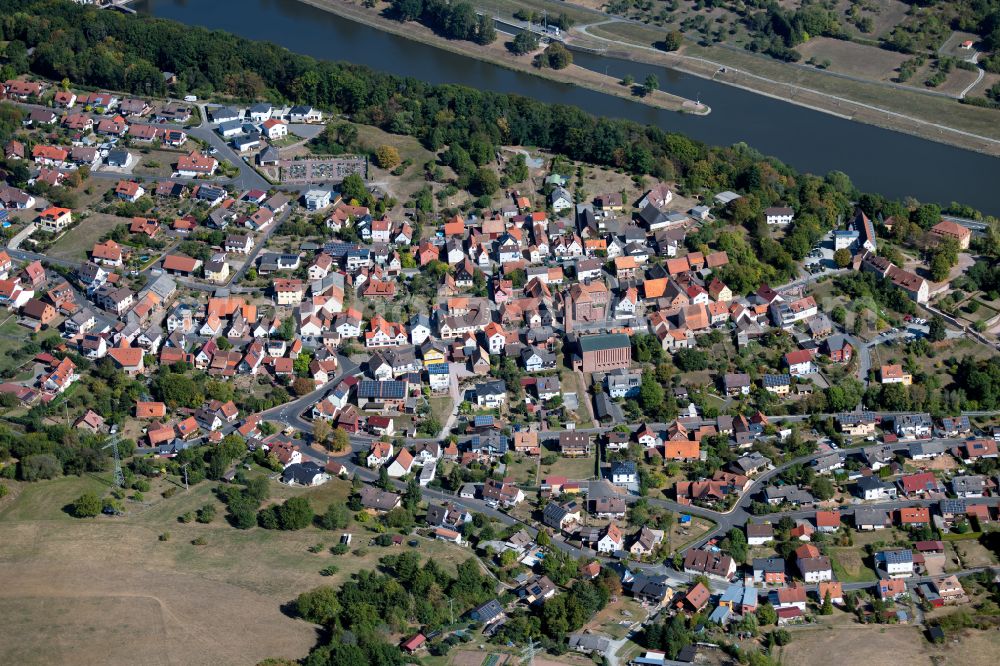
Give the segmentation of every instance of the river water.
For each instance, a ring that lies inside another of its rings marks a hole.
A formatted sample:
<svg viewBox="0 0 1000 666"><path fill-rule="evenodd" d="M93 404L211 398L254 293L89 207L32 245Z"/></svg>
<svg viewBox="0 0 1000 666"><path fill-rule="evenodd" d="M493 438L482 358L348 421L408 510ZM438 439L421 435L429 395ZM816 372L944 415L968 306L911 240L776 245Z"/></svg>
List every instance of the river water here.
<svg viewBox="0 0 1000 666"><path fill-rule="evenodd" d="M576 105L596 115L626 118L645 124L651 124L713 144L728 145L741 141L800 170L820 174L836 169L848 173L858 188L898 198L909 196L945 204L956 200L995 215L1000 213L1000 159L903 134L842 119L715 82L661 68L589 54L574 53L575 62L592 70L619 77L629 73L640 82L648 72L656 73L664 90L707 103L713 110L706 118L670 112L566 84L556 83L407 40L340 17L295 0L138 0L133 6L138 12L214 29L221 29L256 40L267 40L317 58L349 61L398 75L409 76L434 83L450 83L527 96L543 101Z"/></svg>

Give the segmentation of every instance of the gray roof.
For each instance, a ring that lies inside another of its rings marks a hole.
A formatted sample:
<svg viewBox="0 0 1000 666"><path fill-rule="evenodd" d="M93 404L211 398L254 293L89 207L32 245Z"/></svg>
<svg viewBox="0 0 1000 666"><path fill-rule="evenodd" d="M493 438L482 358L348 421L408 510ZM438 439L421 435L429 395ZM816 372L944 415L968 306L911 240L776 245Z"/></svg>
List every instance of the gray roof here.
<svg viewBox="0 0 1000 666"><path fill-rule="evenodd" d="M857 488L861 490L872 490L891 487L891 484L883 481L879 478L875 476L868 476L866 477L861 477L856 483Z"/></svg>
<svg viewBox="0 0 1000 666"><path fill-rule="evenodd" d="M855 509L854 518L855 525L884 525L888 523L888 512L884 509L876 507L859 507Z"/></svg>
<svg viewBox="0 0 1000 666"><path fill-rule="evenodd" d="M762 385L765 387L774 387L791 385L791 376L788 374L765 374L762 378Z"/></svg>
<svg viewBox="0 0 1000 666"><path fill-rule="evenodd" d="M359 491L360 496L363 506L383 510L389 510L395 507L400 500L400 495L365 485Z"/></svg>
<svg viewBox="0 0 1000 666"><path fill-rule="evenodd" d="M564 505L561 505L555 502L549 502L543 510L543 523L551 527L557 528L561 527L562 522L568 514L573 513L579 510L579 506L574 502L570 502Z"/></svg>
<svg viewBox="0 0 1000 666"><path fill-rule="evenodd" d="M815 459L812 464L815 469L831 469L842 463L838 452L831 452L827 454Z"/></svg>
<svg viewBox="0 0 1000 666"><path fill-rule="evenodd" d="M922 455L939 455L947 451L948 447L944 442L938 441L918 441L909 444L909 453L910 457Z"/></svg>
<svg viewBox="0 0 1000 666"><path fill-rule="evenodd" d="M603 637L591 634L571 634L568 638L568 645L570 648L604 653L610 646L610 642L608 638Z"/></svg>
<svg viewBox="0 0 1000 666"><path fill-rule="evenodd" d="M942 515L947 514L961 514L966 513L968 509L968 505L965 499L944 499L939 502L939 511Z"/></svg>
<svg viewBox="0 0 1000 666"><path fill-rule="evenodd" d="M780 499L786 502L797 504L807 504L815 501L812 495L804 489L789 485L780 487L774 486L769 486L765 489L765 493L768 499Z"/></svg>
<svg viewBox="0 0 1000 666"><path fill-rule="evenodd" d="M624 421L624 415L620 406L613 402L606 393L602 392L596 395L594 399L595 411L595 415L599 420L610 419L617 421Z"/></svg>
<svg viewBox="0 0 1000 666"><path fill-rule="evenodd" d="M385 381L363 380L358 385L358 395L360 398L375 399L401 399L405 397L406 389L406 385L404 382L391 380Z"/></svg>
<svg viewBox="0 0 1000 666"><path fill-rule="evenodd" d="M579 343L582 352L598 351L628 347L631 345L629 337L624 334L619 333L615 334L605 334L581 336Z"/></svg>
<svg viewBox="0 0 1000 666"><path fill-rule="evenodd" d="M752 564L754 572L761 571L767 573L783 573L785 570L785 564L784 560L778 557L773 557L771 558L754 558Z"/></svg>
<svg viewBox="0 0 1000 666"><path fill-rule="evenodd" d="M494 380L475 385L475 392L477 396L498 395L505 395L507 391L505 382L501 380Z"/></svg>
<svg viewBox="0 0 1000 666"><path fill-rule="evenodd" d="M953 490L957 494L961 492L974 492L978 493L983 491L986 479L983 475L968 475L966 476L956 476L951 481Z"/></svg>
<svg viewBox="0 0 1000 666"><path fill-rule="evenodd" d="M637 474L637 467L635 461L620 461L613 464L611 468L612 475L630 474L633 475Z"/></svg>
<svg viewBox="0 0 1000 666"><path fill-rule="evenodd" d="M312 461L308 461L303 463L295 463L285 468L282 474L282 481L288 484L292 482L303 485L310 485L313 481L315 476L323 473L324 469Z"/></svg>

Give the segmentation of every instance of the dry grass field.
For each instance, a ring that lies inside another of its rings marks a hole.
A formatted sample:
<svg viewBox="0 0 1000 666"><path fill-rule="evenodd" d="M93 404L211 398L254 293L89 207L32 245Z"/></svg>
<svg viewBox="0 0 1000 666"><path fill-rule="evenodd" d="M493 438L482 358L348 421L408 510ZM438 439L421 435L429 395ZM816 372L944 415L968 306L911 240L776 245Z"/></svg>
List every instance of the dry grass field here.
<svg viewBox="0 0 1000 666"><path fill-rule="evenodd" d="M86 490L106 490L106 478L89 476L32 484L11 484L15 492L0 505L0 570L4 571L0 588L0 613L7 623L0 635L0 664L252 664L268 657L303 658L316 641L316 627L283 613L283 607L302 592L323 584L335 585L359 570L375 568L378 559L401 548L366 547L370 534L355 523L344 530L355 534L355 553L339 557L328 553L340 534L311 527L300 531L235 530L224 521L224 507L216 501L207 482L165 500L160 496L170 482L156 481L144 504L128 501L125 516L78 520L69 516L63 508ZM293 489L272 485L273 502L304 493L318 512L348 496L349 482L336 480L316 489ZM420 552L441 562L448 570L471 555L462 548L421 539ZM218 515L212 524L180 523L177 516L210 503L215 504ZM335 576L323 577L318 571L331 564L340 568ZM324 550L313 555L308 548L323 543ZM205 538L205 545L191 544L197 537ZM170 533L169 541L158 540L165 531Z"/></svg>
<svg viewBox="0 0 1000 666"><path fill-rule="evenodd" d="M953 548L964 568L970 568L986 566L992 566L996 564L996 559L990 551L977 540L967 540L963 541L955 541L948 544Z"/></svg>
<svg viewBox="0 0 1000 666"><path fill-rule="evenodd" d="M830 548L832 562L836 579L845 582L861 582L877 580L876 573L866 566L863 560L863 552L858 547L852 548Z"/></svg>
<svg viewBox="0 0 1000 666"><path fill-rule="evenodd" d="M829 59L831 63L828 71L876 80L887 81L895 77L897 68L909 57L903 54L847 41L824 37L815 37L796 48L802 53L804 61L812 58L820 62Z"/></svg>
<svg viewBox="0 0 1000 666"><path fill-rule="evenodd" d="M996 632L970 630L940 646L930 644L916 626L839 625L836 630L807 628L792 629L793 641L779 650L777 656L782 664L865 664L869 666L895 666L902 663L911 666L938 666L942 665L987 666L996 663L996 650L1000 644L1000 635ZM836 655L835 660L831 660L831 655Z"/></svg>
<svg viewBox="0 0 1000 666"><path fill-rule="evenodd" d="M94 244L99 241L102 236L110 231L119 224L128 224L130 220L125 218L99 213L93 213L76 227L68 231L54 244L45 253L57 258L83 261L87 259Z"/></svg>

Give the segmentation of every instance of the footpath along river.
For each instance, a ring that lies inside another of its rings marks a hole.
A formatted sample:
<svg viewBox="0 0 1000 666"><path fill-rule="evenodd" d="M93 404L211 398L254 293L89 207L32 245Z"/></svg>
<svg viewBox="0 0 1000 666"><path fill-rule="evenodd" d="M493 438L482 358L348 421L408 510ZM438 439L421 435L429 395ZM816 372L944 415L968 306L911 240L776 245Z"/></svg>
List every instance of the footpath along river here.
<svg viewBox="0 0 1000 666"><path fill-rule="evenodd" d="M1000 159L868 125L857 123L715 82L661 68L583 53L574 54L575 62L587 68L614 76L632 75L640 82L648 72L656 73L664 90L708 104L713 111L704 118L661 110L575 86L553 82L391 35L295 0L139 0L131 6L141 13L214 29L222 29L254 40L267 40L316 58L350 61L383 71L436 83L453 83L494 91L519 94L547 102L572 104L597 115L625 118L679 132L710 144L728 145L742 141L764 153L775 156L802 171L823 174L833 170L845 171L859 188L893 197L912 197L945 204L956 200L997 216L1000 212Z"/></svg>

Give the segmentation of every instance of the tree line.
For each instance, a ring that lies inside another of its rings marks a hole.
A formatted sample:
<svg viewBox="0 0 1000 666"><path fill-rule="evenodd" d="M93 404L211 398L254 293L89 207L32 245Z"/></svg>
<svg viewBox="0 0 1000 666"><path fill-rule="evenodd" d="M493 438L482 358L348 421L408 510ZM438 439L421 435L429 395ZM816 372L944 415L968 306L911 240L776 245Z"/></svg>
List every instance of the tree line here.
<svg viewBox="0 0 1000 666"><path fill-rule="evenodd" d="M478 15L472 5L464 0L450 3L445 0L392 0L389 14L401 21L416 21L430 28L439 35L452 39L469 40L481 45L491 44L496 38L496 31L491 18L485 15Z"/></svg>
<svg viewBox="0 0 1000 666"><path fill-rule="evenodd" d="M299 617L323 626L329 633L330 641L314 649L305 662L312 665L377 664L391 665L405 663L398 648L384 640L385 633L415 631L411 628L417 624L427 631L445 626L464 615L466 611L493 597L492 580L482 572L474 557L458 564L455 576L450 575L433 557L423 561L416 551L403 552L379 559L379 571L360 571L338 589L323 586L299 595L293 606Z"/></svg>

